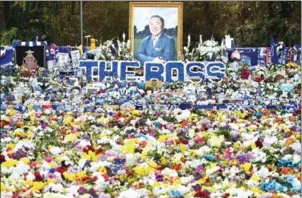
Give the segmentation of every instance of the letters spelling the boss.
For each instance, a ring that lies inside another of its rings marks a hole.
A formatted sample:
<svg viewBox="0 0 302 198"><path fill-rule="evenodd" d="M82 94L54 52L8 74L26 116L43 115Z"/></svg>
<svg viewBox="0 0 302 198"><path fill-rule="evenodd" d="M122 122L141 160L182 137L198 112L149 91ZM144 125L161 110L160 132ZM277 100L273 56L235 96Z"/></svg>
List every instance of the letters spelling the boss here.
<svg viewBox="0 0 302 198"><path fill-rule="evenodd" d="M84 69L86 73L86 77L89 82L92 78L101 81L108 78L112 79L118 77L123 81L142 80L144 81L157 80L165 82L173 82L178 81L182 82L187 81L198 81L202 84L206 78L211 80L216 79L223 79L226 75L225 71L226 67L224 63L220 62L191 62L185 63L177 61L172 61L165 64L150 62L146 62L144 65L144 71L142 76L135 75L135 69L140 69L140 63L135 61L113 61L109 62L103 61L97 61L85 60L80 62L80 68Z"/></svg>

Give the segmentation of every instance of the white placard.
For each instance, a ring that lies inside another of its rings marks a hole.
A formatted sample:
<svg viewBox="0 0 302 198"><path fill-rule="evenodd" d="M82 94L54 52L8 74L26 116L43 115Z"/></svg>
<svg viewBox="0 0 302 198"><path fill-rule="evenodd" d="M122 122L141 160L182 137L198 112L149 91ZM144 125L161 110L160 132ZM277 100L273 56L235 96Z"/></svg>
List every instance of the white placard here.
<svg viewBox="0 0 302 198"><path fill-rule="evenodd" d="M47 67L49 71L52 71L54 69L55 65L55 61L53 60L48 60L47 63Z"/></svg>
<svg viewBox="0 0 302 198"><path fill-rule="evenodd" d="M69 54L67 53L58 53L58 59L57 63L59 66L63 66L67 64L68 64Z"/></svg>
<svg viewBox="0 0 302 198"><path fill-rule="evenodd" d="M71 54L71 56L73 67L79 67L80 59L80 51L79 50L75 50L70 52Z"/></svg>

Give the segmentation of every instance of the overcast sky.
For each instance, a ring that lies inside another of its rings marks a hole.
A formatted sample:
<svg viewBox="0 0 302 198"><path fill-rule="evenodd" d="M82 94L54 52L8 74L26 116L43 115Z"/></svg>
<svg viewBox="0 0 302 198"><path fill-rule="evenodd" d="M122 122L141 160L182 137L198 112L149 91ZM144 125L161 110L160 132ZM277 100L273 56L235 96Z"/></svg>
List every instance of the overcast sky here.
<svg viewBox="0 0 302 198"><path fill-rule="evenodd" d="M138 7L134 8L134 25L136 25L138 31L140 31L144 30L145 26L149 24L149 20L152 15L158 15L164 18L165 24L165 28L174 28L177 24L178 19L177 14L177 8L149 8L141 7Z"/></svg>

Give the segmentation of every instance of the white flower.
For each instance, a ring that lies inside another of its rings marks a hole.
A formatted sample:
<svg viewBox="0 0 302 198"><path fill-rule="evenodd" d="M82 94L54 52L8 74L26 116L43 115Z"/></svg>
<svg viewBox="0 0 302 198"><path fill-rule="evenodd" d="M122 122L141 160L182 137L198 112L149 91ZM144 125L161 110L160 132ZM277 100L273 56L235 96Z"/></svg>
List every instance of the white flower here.
<svg viewBox="0 0 302 198"><path fill-rule="evenodd" d="M277 137L273 136L274 137L265 137L263 142L263 146L265 147L269 147L270 146L278 141Z"/></svg>
<svg viewBox="0 0 302 198"><path fill-rule="evenodd" d="M187 184L193 180L194 178L192 175L191 176L185 177L181 177L180 179L182 184Z"/></svg>
<svg viewBox="0 0 302 198"><path fill-rule="evenodd" d="M211 148L207 146L204 146L195 151L196 155L201 156L202 156L210 152L211 150Z"/></svg>
<svg viewBox="0 0 302 198"><path fill-rule="evenodd" d="M207 169L206 172L207 177L208 176L216 172L221 168L217 166L211 169Z"/></svg>
<svg viewBox="0 0 302 198"><path fill-rule="evenodd" d="M169 177L178 177L178 173L174 170L173 169L165 168L162 172L163 175Z"/></svg>
<svg viewBox="0 0 302 198"><path fill-rule="evenodd" d="M69 197L59 193L54 193L46 192L48 193L44 193L43 196L45 198L66 198Z"/></svg>
<svg viewBox="0 0 302 198"><path fill-rule="evenodd" d="M158 197L161 195L164 195L167 191L168 193L168 189L164 187L157 187L153 188L153 191L152 191L155 196Z"/></svg>
<svg viewBox="0 0 302 198"><path fill-rule="evenodd" d="M256 148L255 147L252 151L253 157L252 161L254 162L258 162L260 161L264 163L266 160L266 154L260 150Z"/></svg>
<svg viewBox="0 0 302 198"><path fill-rule="evenodd" d="M23 141L19 141L16 145L14 149L14 152L18 151L18 150L23 148L34 149L35 147L33 143L29 140L21 140Z"/></svg>
<svg viewBox="0 0 302 198"><path fill-rule="evenodd" d="M294 152L301 153L301 143L300 142L296 142L290 145L290 147L296 151Z"/></svg>
<svg viewBox="0 0 302 198"><path fill-rule="evenodd" d="M57 184L51 183L45 187L45 191L60 192L62 192L64 188L63 188L62 184L58 183Z"/></svg>
<svg viewBox="0 0 302 198"><path fill-rule="evenodd" d="M136 190L132 189L128 189L128 190L121 192L119 196L117 197L120 198L141 198L141 196Z"/></svg>
<svg viewBox="0 0 302 198"><path fill-rule="evenodd" d="M294 154L293 157L293 162L294 164L300 162L301 160L301 156L296 154Z"/></svg>
<svg viewBox="0 0 302 198"><path fill-rule="evenodd" d="M224 141L224 136L222 135L218 136L220 137L214 136L213 136L209 139L209 143L211 147L220 147L222 142Z"/></svg>
<svg viewBox="0 0 302 198"><path fill-rule="evenodd" d="M19 162L15 168L14 168L13 172L18 174L21 175L27 173L29 171L30 167L22 162L23 161L19 161Z"/></svg>
<svg viewBox="0 0 302 198"><path fill-rule="evenodd" d="M137 159L135 155L131 154L126 154L126 159L125 166L127 167L131 167L137 164Z"/></svg>
<svg viewBox="0 0 302 198"><path fill-rule="evenodd" d="M270 174L269 170L268 169L268 168L262 166L261 169L254 173L255 175L261 177L263 179L267 178Z"/></svg>
<svg viewBox="0 0 302 198"><path fill-rule="evenodd" d="M57 155L62 152L62 149L58 147L52 147L48 150L52 153L50 154Z"/></svg>

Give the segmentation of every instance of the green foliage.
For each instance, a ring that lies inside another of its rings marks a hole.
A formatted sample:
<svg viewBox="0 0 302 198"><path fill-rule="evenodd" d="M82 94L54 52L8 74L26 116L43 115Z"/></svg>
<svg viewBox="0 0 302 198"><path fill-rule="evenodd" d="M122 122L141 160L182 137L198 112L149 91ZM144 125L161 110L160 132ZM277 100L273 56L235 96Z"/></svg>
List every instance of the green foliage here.
<svg viewBox="0 0 302 198"><path fill-rule="evenodd" d="M291 46L296 43L300 43L301 39L301 2L287 1L280 2L276 1L272 2L264 2L260 1L250 2L213 2L204 1L200 2L184 2L183 19L183 43L187 43L187 35L191 34L191 41L195 42L199 40L199 35L202 34L205 41L213 34L216 40L220 41L226 33L235 38L236 45L243 47L269 46L271 37L274 35L280 40L284 41L287 46ZM0 38L1 44L10 44L14 39L25 40L23 41L33 40L38 36L49 43L55 42L58 45L79 45L81 40L80 35L80 2L72 1L0 1ZM111 39L118 39L125 32L128 36L129 24L129 2L83 2L84 32L84 36L89 34L100 42Z"/></svg>
<svg viewBox="0 0 302 198"><path fill-rule="evenodd" d="M17 37L17 33L18 29L14 27L8 30L3 32L1 37L1 41L0 41L2 45L10 45L14 39L15 38Z"/></svg>

